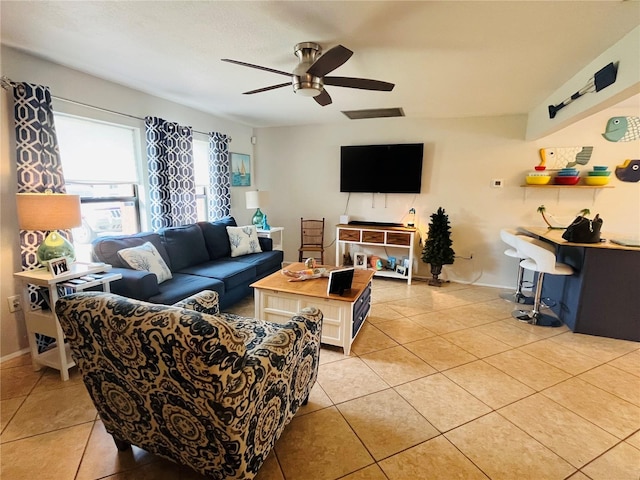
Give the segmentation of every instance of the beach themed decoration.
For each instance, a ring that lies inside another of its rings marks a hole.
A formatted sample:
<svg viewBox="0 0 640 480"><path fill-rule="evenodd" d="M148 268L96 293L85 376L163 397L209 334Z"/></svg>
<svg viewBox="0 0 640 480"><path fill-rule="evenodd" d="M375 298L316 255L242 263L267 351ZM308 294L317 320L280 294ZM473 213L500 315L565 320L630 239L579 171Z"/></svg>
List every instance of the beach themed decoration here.
<svg viewBox="0 0 640 480"><path fill-rule="evenodd" d="M573 167L579 164L582 165L586 165L590 160L593 150L593 146L582 146L580 147L560 147L542 148L539 152L541 160L539 166L544 166L548 169L560 169L568 167Z"/></svg>
<svg viewBox="0 0 640 480"><path fill-rule="evenodd" d="M636 182L640 181L640 159L632 159L634 160L627 159L622 165L616 166L615 173L617 178L622 181L627 182Z"/></svg>
<svg viewBox="0 0 640 480"><path fill-rule="evenodd" d="M602 135L605 139L611 142L627 142L640 139L640 117L634 116L620 116L618 117L613 117L608 120L605 131Z"/></svg>

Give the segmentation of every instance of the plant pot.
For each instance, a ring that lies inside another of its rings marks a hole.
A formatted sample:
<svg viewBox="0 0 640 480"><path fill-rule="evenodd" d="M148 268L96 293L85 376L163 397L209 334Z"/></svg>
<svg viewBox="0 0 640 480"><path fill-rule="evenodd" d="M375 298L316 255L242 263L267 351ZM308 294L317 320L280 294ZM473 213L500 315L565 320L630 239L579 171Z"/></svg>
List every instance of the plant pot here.
<svg viewBox="0 0 640 480"><path fill-rule="evenodd" d="M438 278L442 271L442 265L431 265L431 270L432 278L428 282L429 285L434 286L438 286L438 287L442 285L442 281Z"/></svg>

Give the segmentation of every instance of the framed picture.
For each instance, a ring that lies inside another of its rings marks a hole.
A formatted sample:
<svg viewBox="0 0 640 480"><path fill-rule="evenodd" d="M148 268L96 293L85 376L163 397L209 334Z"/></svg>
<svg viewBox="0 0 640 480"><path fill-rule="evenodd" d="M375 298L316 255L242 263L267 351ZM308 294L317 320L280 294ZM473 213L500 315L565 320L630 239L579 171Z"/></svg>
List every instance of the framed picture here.
<svg viewBox="0 0 640 480"><path fill-rule="evenodd" d="M358 252L354 254L354 267L360 269L367 269L367 255L364 253Z"/></svg>
<svg viewBox="0 0 640 480"><path fill-rule="evenodd" d="M230 153L231 159L231 186L251 186L251 163L250 154Z"/></svg>
<svg viewBox="0 0 640 480"><path fill-rule="evenodd" d="M60 258L53 259L49 261L49 269L53 277L58 277L69 271L69 270L66 258L62 257Z"/></svg>
<svg viewBox="0 0 640 480"><path fill-rule="evenodd" d="M407 275L407 267L406 267L403 265L396 265L395 272L400 275L405 276Z"/></svg>

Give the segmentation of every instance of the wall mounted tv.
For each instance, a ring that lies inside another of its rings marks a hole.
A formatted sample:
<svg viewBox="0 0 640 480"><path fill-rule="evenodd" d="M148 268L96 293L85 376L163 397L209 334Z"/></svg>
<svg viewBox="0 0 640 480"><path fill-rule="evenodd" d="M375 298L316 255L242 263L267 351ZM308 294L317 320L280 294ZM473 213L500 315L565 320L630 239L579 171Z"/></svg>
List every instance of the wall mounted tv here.
<svg viewBox="0 0 640 480"><path fill-rule="evenodd" d="M340 171L340 192L399 193L420 193L421 189L422 170L424 143L414 143L412 144L361 145L341 146Z"/></svg>

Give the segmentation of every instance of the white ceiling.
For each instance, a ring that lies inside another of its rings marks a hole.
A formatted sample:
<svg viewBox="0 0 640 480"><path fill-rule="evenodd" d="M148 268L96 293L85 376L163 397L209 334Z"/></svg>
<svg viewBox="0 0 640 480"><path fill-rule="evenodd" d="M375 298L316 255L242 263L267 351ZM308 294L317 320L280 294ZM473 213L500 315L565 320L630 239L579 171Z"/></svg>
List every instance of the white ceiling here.
<svg viewBox="0 0 640 480"><path fill-rule="evenodd" d="M640 23L640 4L636 1L312 1L128 1L38 2L1 0L1 43L90 74L254 127L345 122L342 110L402 107L407 117L469 117L527 113L593 60ZM220 58L230 58L290 72L298 62L292 51L296 43L306 41L319 42L325 50L340 43L355 52L350 60L330 75L372 78L397 84L392 92L367 91L327 86L334 103L322 108L311 98L298 96L288 87L253 95L242 95L242 92L288 81L281 75L221 62Z"/></svg>

